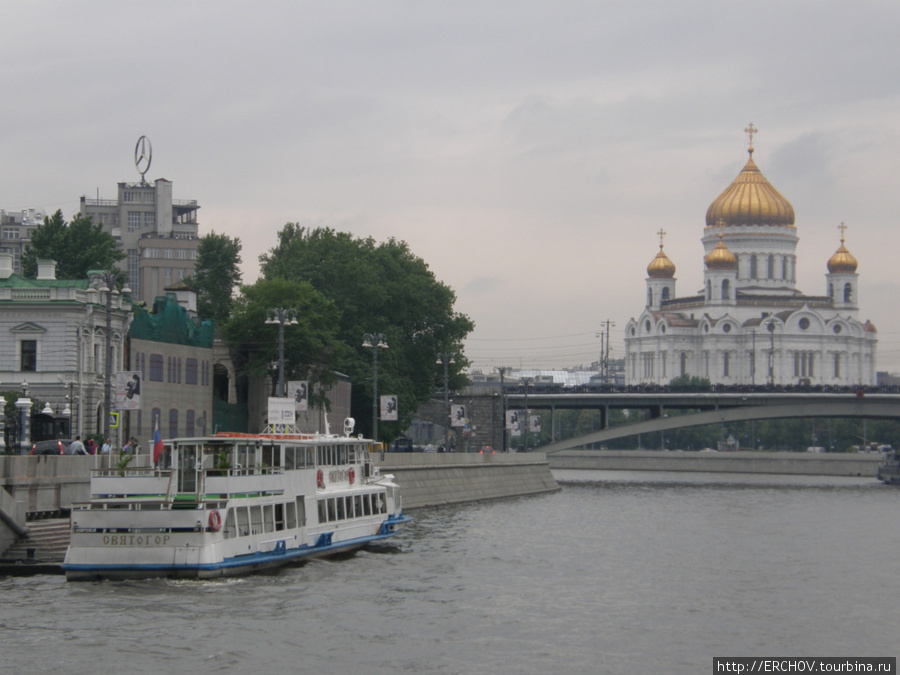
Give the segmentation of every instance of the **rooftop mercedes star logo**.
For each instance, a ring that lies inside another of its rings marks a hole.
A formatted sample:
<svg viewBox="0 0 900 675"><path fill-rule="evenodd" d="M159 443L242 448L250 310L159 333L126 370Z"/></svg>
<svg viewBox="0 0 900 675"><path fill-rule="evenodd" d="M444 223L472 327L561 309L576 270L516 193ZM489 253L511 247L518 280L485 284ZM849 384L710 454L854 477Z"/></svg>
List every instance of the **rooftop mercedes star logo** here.
<svg viewBox="0 0 900 675"><path fill-rule="evenodd" d="M141 175L142 182L144 182L144 176L149 169L152 159L152 147L150 141L146 136L142 135L138 140L135 149L135 165Z"/></svg>

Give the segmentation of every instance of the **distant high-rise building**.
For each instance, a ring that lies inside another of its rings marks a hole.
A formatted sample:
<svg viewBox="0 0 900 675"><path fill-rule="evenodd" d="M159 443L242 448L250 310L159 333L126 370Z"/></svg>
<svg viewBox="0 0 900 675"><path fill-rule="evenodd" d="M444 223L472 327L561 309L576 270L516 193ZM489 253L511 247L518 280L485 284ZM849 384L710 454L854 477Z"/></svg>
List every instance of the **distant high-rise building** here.
<svg viewBox="0 0 900 675"><path fill-rule="evenodd" d="M31 208L18 211L12 211L0 210L0 253L7 253L12 256L13 273L22 275L21 257L25 247L31 240L31 235L35 228L42 224L45 218L45 211Z"/></svg>
<svg viewBox="0 0 900 675"><path fill-rule="evenodd" d="M164 289L193 273L199 245L197 215L199 206L196 200L174 200L172 181L161 178L150 184L143 178L150 165L150 141L142 136L135 150L135 163L142 177L139 183L119 183L116 200L91 199L81 196L80 213L89 216L116 240L128 256L119 265L127 274L135 298L151 304L156 296L165 296Z"/></svg>

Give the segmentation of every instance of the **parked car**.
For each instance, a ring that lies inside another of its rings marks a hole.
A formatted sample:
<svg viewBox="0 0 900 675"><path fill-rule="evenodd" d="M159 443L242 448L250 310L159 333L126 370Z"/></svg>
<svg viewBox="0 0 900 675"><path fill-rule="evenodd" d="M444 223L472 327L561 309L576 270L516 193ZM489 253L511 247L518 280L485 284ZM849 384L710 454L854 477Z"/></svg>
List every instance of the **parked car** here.
<svg viewBox="0 0 900 675"><path fill-rule="evenodd" d="M32 446L30 455L64 455L71 454L70 447L73 440L59 439L53 439L35 442Z"/></svg>

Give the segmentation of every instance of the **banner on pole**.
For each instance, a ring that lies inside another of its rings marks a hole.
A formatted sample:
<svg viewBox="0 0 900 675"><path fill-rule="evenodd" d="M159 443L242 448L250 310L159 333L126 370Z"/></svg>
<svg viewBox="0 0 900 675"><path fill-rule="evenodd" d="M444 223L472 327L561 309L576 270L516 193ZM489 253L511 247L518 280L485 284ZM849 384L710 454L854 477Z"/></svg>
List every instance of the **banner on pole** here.
<svg viewBox="0 0 900 675"><path fill-rule="evenodd" d="M468 420L466 417L465 406L461 405L450 405L451 417L451 427L463 427L467 424Z"/></svg>
<svg viewBox="0 0 900 675"><path fill-rule="evenodd" d="M384 421L398 421L398 397L395 395L384 395L380 397L380 419Z"/></svg>
<svg viewBox="0 0 900 675"><path fill-rule="evenodd" d="M296 417L295 402L293 398L268 397L268 424L274 428L278 425L292 425L296 424Z"/></svg>
<svg viewBox="0 0 900 675"><path fill-rule="evenodd" d="M116 373L115 394L115 406L117 410L140 410L141 406L141 373L138 371L128 371Z"/></svg>
<svg viewBox="0 0 900 675"><path fill-rule="evenodd" d="M296 412L304 412L308 410L308 381L288 381L288 397L294 400Z"/></svg>

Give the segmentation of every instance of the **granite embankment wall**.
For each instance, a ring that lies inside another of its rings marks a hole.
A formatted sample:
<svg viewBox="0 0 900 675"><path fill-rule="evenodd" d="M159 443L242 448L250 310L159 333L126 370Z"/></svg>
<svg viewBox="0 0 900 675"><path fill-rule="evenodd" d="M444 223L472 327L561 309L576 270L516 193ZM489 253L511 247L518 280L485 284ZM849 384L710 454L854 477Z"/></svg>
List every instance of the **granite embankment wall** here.
<svg viewBox="0 0 900 675"><path fill-rule="evenodd" d="M381 468L382 473L393 474L400 487L405 510L414 508L535 494L558 490L559 486L553 476L546 456L539 453L505 453L487 454L465 453L387 453L382 457L375 455L375 464Z"/></svg>
<svg viewBox="0 0 900 675"><path fill-rule="evenodd" d="M760 452L729 452L715 453L644 451L591 451L572 450L553 453L548 456L551 469L714 472L776 474L792 474L875 477L883 458L880 454Z"/></svg>

